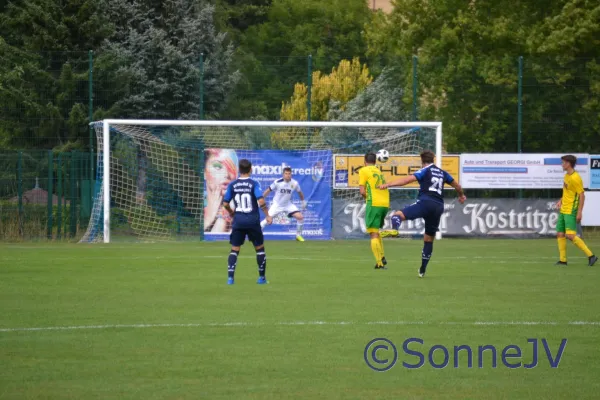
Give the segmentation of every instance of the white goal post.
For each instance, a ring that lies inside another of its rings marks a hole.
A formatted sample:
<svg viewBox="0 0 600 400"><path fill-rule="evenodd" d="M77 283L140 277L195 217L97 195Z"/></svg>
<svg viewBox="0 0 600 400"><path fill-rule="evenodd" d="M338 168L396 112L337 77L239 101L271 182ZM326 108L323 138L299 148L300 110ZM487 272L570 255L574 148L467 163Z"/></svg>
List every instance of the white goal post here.
<svg viewBox="0 0 600 400"><path fill-rule="evenodd" d="M222 129L238 127L243 128L267 128L271 130L297 128L313 128L317 129L334 128L354 128L370 130L370 141L379 144L384 148L386 141L393 140L388 138L391 134L387 133L389 129L406 128L429 128L431 133L435 132L435 143L436 165L442 167L442 122L347 122L297 121L229 121L207 120L157 120L123 119L106 119L95 123L98 141L98 164L102 163L101 194L102 206L101 210L103 225L102 239L104 243L111 243L111 132L114 127L193 127L209 129ZM305 150L314 148L319 149L332 148L330 144L308 145L303 145ZM222 145L229 143L224 135ZM439 231L436 238L442 238ZM411 147L412 151L417 151L416 147ZM394 153L394 147L389 152ZM96 201L101 196L95 196ZM100 134L99 123L102 129Z"/></svg>

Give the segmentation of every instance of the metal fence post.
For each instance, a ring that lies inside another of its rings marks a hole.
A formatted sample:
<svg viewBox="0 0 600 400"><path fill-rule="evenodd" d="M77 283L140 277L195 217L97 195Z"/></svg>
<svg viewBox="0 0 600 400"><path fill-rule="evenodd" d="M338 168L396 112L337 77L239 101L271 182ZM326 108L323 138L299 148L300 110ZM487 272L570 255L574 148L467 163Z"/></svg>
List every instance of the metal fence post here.
<svg viewBox="0 0 600 400"><path fill-rule="evenodd" d="M22 164L23 162L22 155L22 151L18 151L17 170L17 179L18 201L18 215L19 233L22 238L23 236L23 168Z"/></svg>
<svg viewBox="0 0 600 400"><path fill-rule="evenodd" d="M58 198L57 205L57 239L61 239L62 217L62 199L63 195L62 176L62 154L59 152L57 160L57 194Z"/></svg>
<svg viewBox="0 0 600 400"><path fill-rule="evenodd" d="M88 99L88 123L93 123L93 51L89 49L88 56L88 92L89 90ZM94 146L93 140L94 132L94 128L89 124L89 144L90 154L94 153L93 152ZM93 169L94 171L94 162L93 158L90 158L90 182L94 177Z"/></svg>
<svg viewBox="0 0 600 400"><path fill-rule="evenodd" d="M307 64L308 62L307 69L307 121L311 121L311 111L312 105L311 101L312 85L312 55L309 55L308 57Z"/></svg>
<svg viewBox="0 0 600 400"><path fill-rule="evenodd" d="M199 111L199 119L202 120L204 119L204 55L202 52L200 55L199 65L200 73L200 83L199 94L200 98Z"/></svg>
<svg viewBox="0 0 600 400"><path fill-rule="evenodd" d="M47 238L52 240L52 234L53 212L53 170L53 153L50 149L47 153L48 155L48 172L47 195Z"/></svg>
<svg viewBox="0 0 600 400"><path fill-rule="evenodd" d="M417 106L418 98L417 100L418 78L418 60L417 56L413 56L412 62L413 72L412 76L413 86L413 91L412 95L413 99L412 110L412 121L418 121Z"/></svg>
<svg viewBox="0 0 600 400"><path fill-rule="evenodd" d="M523 58L521 55L518 60L518 97L517 101L518 107L518 112L517 119L518 117L517 125L518 134L517 145L517 149L518 153L522 153L522 89L523 67ZM519 189L518 196L520 200L523 196L523 190Z"/></svg>
<svg viewBox="0 0 600 400"><path fill-rule="evenodd" d="M70 153L70 174L69 172L70 200L69 214L70 224L70 234L72 238L75 237L76 233L77 216L76 213L77 208L76 187L76 165L78 158L78 153L79 152L75 151Z"/></svg>

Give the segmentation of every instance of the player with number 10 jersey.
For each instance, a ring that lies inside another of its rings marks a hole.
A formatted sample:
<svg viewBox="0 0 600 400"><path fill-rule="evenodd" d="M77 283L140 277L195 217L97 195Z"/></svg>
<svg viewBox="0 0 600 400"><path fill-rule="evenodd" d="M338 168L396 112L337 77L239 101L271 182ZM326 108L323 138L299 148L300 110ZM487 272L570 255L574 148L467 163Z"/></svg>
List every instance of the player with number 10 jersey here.
<svg viewBox="0 0 600 400"><path fill-rule="evenodd" d="M234 275L241 246L245 243L246 236L252 242L255 248L259 273L258 284L263 284L267 283L265 275L266 265L266 259L263 234L260 223L259 207L265 213L267 224L272 224L272 218L268 212L259 183L250 178L252 165L249 160L241 159L239 165L240 177L229 183L223 201L223 206L233 218L232 229L230 237L231 250L228 259L228 284L234 284Z"/></svg>

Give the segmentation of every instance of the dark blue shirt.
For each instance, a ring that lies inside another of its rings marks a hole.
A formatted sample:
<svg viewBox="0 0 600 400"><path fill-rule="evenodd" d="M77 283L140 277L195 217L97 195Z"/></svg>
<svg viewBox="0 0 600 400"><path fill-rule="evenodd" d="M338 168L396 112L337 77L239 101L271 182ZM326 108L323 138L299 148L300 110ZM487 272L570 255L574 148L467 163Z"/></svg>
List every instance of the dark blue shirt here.
<svg viewBox="0 0 600 400"><path fill-rule="evenodd" d="M262 198L263 196L259 183L251 178L239 178L229 183L224 197L223 202L231 203L235 211L233 219L232 228L253 226L260 223L260 216L258 203L258 199Z"/></svg>
<svg viewBox="0 0 600 400"><path fill-rule="evenodd" d="M414 175L417 179L420 185L418 200L430 200L443 203L443 193L444 183L449 184L454 181L453 177L445 171L432 164L414 173Z"/></svg>

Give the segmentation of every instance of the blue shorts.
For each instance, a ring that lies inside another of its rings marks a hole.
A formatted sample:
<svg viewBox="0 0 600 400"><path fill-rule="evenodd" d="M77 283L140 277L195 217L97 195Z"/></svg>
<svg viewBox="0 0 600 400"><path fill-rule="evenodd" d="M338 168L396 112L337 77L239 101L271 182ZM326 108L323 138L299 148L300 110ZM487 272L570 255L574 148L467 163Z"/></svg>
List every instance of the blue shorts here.
<svg viewBox="0 0 600 400"><path fill-rule="evenodd" d="M264 244L264 238L262 230L260 224L255 225L257 226L233 227L230 236L230 245L237 247L243 245L247 236L249 241L252 242L255 247L260 246Z"/></svg>
<svg viewBox="0 0 600 400"><path fill-rule="evenodd" d="M402 212L407 220L424 219L425 223L425 234L433 237L438 230L441 218L444 211L444 204L428 200L418 200L417 202L404 208Z"/></svg>

